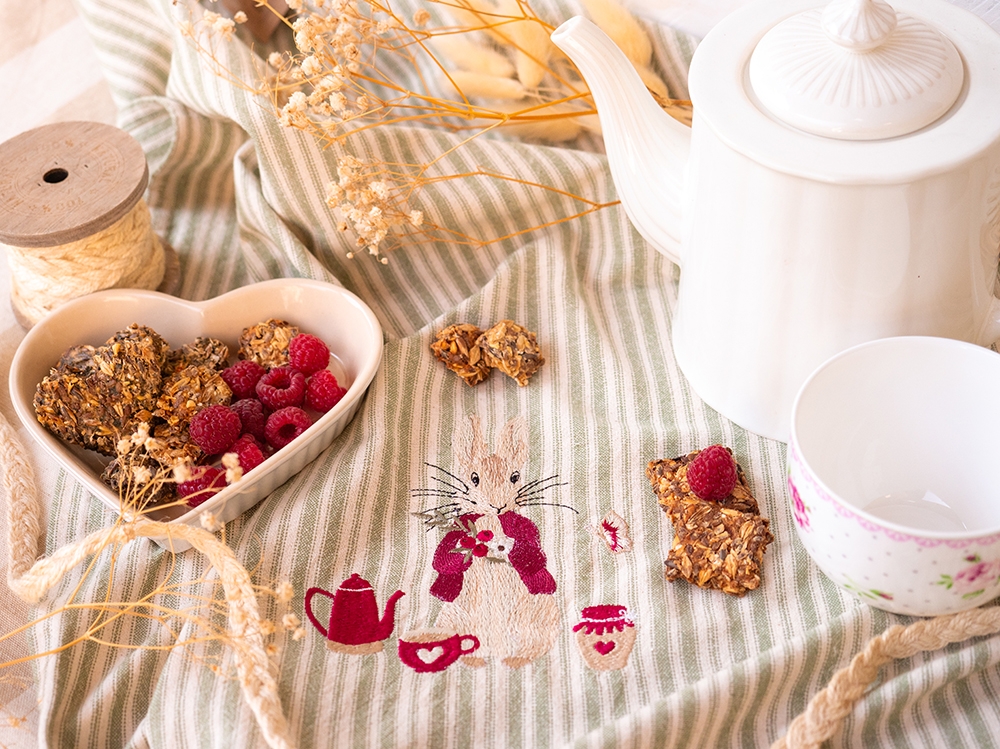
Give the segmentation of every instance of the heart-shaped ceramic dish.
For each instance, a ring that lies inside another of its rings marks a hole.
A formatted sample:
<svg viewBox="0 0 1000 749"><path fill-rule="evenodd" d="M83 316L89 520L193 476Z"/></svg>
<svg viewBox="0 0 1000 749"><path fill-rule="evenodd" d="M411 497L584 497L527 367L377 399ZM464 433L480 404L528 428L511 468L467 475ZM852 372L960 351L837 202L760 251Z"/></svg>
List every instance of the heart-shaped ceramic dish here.
<svg viewBox="0 0 1000 749"><path fill-rule="evenodd" d="M339 403L321 417L303 434L234 484L227 487L196 508L175 507L149 512L150 519L198 526L202 512L209 511L221 522L228 522L260 501L318 456L341 432L354 415L380 364L383 342L381 326L369 307L352 293L338 286L308 279L278 279L245 286L204 302L192 302L151 291L113 289L92 294L62 305L34 326L22 341L12 361L9 382L10 394L18 417L35 440L106 505L118 513L122 509L118 494L99 479L107 458L62 442L37 422L32 404L36 387L67 348L77 344L101 345L113 334L135 322L155 329L174 348L204 336L218 338L235 352L242 329L273 317L285 320L325 341L332 352L330 368L347 392ZM165 537L156 541L179 552L189 547L182 540Z"/></svg>

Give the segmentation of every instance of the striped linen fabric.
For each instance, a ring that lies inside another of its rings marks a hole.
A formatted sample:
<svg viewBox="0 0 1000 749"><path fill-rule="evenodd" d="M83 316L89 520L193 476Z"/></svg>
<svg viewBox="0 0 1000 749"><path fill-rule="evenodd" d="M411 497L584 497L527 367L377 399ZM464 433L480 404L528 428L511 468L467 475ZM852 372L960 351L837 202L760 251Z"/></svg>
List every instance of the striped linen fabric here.
<svg viewBox="0 0 1000 749"><path fill-rule="evenodd" d="M314 463L226 528L226 540L262 586L287 578L296 588L293 609L304 621L303 592L314 585L332 591L355 572L371 583L380 608L394 590L404 590L384 652L367 655L333 653L312 626L300 641L279 633L275 672L293 740L300 747L544 747L557 746L766 747L871 637L906 619L854 601L821 575L797 541L785 486L785 445L745 432L705 406L688 387L671 354L670 324L679 271L640 239L618 206L480 249L437 243L402 247L383 266L366 256L345 259L349 247L324 201L337 156L300 133L279 127L268 105L219 74L179 31L186 5L165 0L79 0L120 113L119 124L142 143L152 170L149 199L157 229L182 256L180 297L205 299L241 285L275 277L310 277L344 285L371 305L387 333L382 365L354 421ZM552 650L521 669L492 662L477 670L458 663L438 673L417 673L395 654L400 632L431 625L444 604L430 593L439 531L426 531L415 514L431 504L412 490L435 485L433 465L456 467L456 435L471 414L479 417L489 444L508 419L522 415L528 426L526 481L559 476L544 498L554 504L527 509L555 581L560 622ZM260 747L264 742L241 693L231 654L211 641L170 649L171 633L138 617L123 617L101 632L110 645L85 641L37 661L39 741L43 747ZM664 580L663 564L673 533L644 476L646 463L715 443L731 445L776 536L765 557L762 587L740 599ZM892 664L830 742L835 747L1000 746L1000 640L973 641ZM159 599L167 607L220 596L215 574L196 551L175 556L142 539L71 574L38 609L39 616L77 596L132 601L169 581L182 589ZM422 192L417 205L431 221L472 234L505 235L567 215L573 203L514 183L470 179L437 183ZM428 347L436 330L455 322L485 326L506 317L536 330L547 362L526 388L497 374L472 389L433 360ZM467 144L439 165L440 174L489 169L542 182L601 201L615 200L614 188L602 154L493 138ZM597 605L626 605L635 622L635 649L621 671L588 669L573 636L583 608ZM60 473L52 494L47 553L111 523L115 518L67 475ZM456 142L454 136L408 127L379 127L351 139L356 154L390 162L427 163ZM82 635L97 614L76 609L45 620L30 632L35 651L42 654ZM652 29L659 64L678 88L695 42L663 27ZM611 509L627 520L635 547L613 556L587 526ZM247 46L236 40L213 48L218 65L239 79L254 81L259 64ZM551 21L579 12L567 5L538 8ZM281 616L272 598L260 597L265 618ZM175 636L198 638L196 627L180 621Z"/></svg>

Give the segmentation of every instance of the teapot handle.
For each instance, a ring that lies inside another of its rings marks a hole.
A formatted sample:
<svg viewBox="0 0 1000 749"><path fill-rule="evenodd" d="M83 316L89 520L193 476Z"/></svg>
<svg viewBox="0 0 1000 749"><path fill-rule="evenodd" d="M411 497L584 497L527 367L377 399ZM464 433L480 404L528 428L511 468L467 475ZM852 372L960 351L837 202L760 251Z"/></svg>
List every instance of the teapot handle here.
<svg viewBox="0 0 1000 749"><path fill-rule="evenodd" d="M311 607L311 601L315 594L320 594L334 600L335 595L321 588L313 587L307 590L304 600L304 606L307 616L316 629L326 638L329 639L329 634L327 628L320 623L313 613Z"/></svg>

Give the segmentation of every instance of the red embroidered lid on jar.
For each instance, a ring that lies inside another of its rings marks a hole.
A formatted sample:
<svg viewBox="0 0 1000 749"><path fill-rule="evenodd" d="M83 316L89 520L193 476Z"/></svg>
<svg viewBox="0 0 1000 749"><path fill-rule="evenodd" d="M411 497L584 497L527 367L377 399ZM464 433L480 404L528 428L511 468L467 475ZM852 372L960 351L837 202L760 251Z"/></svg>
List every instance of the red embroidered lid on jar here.
<svg viewBox="0 0 1000 749"><path fill-rule="evenodd" d="M625 627L634 627L634 623L628 613L627 607L618 605L597 605L583 608L581 616L581 621L573 627L573 631L576 632L582 629L588 634L602 635L606 632L617 631L623 631Z"/></svg>

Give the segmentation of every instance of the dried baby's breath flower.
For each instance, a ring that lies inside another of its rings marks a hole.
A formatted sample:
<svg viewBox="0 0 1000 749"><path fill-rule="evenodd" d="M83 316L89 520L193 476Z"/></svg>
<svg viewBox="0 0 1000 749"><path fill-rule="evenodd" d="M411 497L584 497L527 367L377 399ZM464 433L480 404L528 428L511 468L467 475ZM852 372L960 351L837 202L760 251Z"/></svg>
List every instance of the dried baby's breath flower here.
<svg viewBox="0 0 1000 749"><path fill-rule="evenodd" d="M289 612L282 617L282 624L285 629L289 630L293 630L297 628L301 625L301 621L295 613Z"/></svg>
<svg viewBox="0 0 1000 749"><path fill-rule="evenodd" d="M284 603L288 603L294 596L294 587L289 581L286 580L279 582L275 590L275 596L278 601Z"/></svg>
<svg viewBox="0 0 1000 749"><path fill-rule="evenodd" d="M273 52L269 54L267 60L269 65L275 68L281 68L284 62L284 56L279 52Z"/></svg>
<svg viewBox="0 0 1000 749"><path fill-rule="evenodd" d="M219 529L220 525L215 515L207 510L201 513L199 517L200 525L206 530L213 533Z"/></svg>
<svg viewBox="0 0 1000 749"><path fill-rule="evenodd" d="M135 446L143 445L150 435L150 427L148 422L143 421L139 423L131 438L131 443Z"/></svg>
<svg viewBox="0 0 1000 749"><path fill-rule="evenodd" d="M262 620L260 626L260 631L263 636L267 636L272 635L275 631L275 626L273 621L269 620Z"/></svg>
<svg viewBox="0 0 1000 749"><path fill-rule="evenodd" d="M144 485L149 483L152 479L152 472L147 466L141 465L137 465L132 467L133 478L135 483L139 485Z"/></svg>
<svg viewBox="0 0 1000 749"><path fill-rule="evenodd" d="M236 24L243 24L247 22L248 18L245 12L239 11L233 15L233 19Z"/></svg>
<svg viewBox="0 0 1000 749"><path fill-rule="evenodd" d="M418 8L413 15L413 23L416 28L424 28L431 19L430 13L424 8Z"/></svg>
<svg viewBox="0 0 1000 749"><path fill-rule="evenodd" d="M274 643L270 643L265 647L265 651L268 656L271 657L277 656L280 652L280 647Z"/></svg>
<svg viewBox="0 0 1000 749"><path fill-rule="evenodd" d="M191 480L192 476L192 466L190 463L182 462L174 465L173 470L173 478L178 483L183 483Z"/></svg>
<svg viewBox="0 0 1000 749"><path fill-rule="evenodd" d="M306 632L305 627L299 627L292 633L291 637L293 641L300 641L305 636Z"/></svg>
<svg viewBox="0 0 1000 749"><path fill-rule="evenodd" d="M116 450L117 454L122 455L126 455L131 451L132 445L131 440L125 438L121 438L116 444Z"/></svg>

